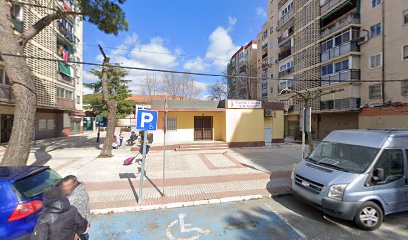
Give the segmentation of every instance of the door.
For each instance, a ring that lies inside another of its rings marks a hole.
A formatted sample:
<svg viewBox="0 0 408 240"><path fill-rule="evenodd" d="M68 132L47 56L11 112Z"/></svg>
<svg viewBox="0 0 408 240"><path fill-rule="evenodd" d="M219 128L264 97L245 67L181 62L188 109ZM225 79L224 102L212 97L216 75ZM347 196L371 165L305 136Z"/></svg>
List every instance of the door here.
<svg viewBox="0 0 408 240"><path fill-rule="evenodd" d="M213 140L213 118L211 117L194 117L194 139L195 141L206 140Z"/></svg>
<svg viewBox="0 0 408 240"><path fill-rule="evenodd" d="M0 137L1 143L5 143L8 142L11 134L13 123L13 119L14 119L13 115L1 115L0 122L0 128L1 132L0 133Z"/></svg>
<svg viewBox="0 0 408 240"><path fill-rule="evenodd" d="M385 149L380 157L377 162L374 169L382 169L384 172L384 179L374 183L372 190L380 196L386 203L386 212L397 212L401 211L405 209L408 203L408 199L406 197L407 191L406 193L407 185L406 187L405 168L405 163L403 150L397 149Z"/></svg>
<svg viewBox="0 0 408 240"><path fill-rule="evenodd" d="M272 144L272 128L264 128L264 132L265 146L271 146Z"/></svg>

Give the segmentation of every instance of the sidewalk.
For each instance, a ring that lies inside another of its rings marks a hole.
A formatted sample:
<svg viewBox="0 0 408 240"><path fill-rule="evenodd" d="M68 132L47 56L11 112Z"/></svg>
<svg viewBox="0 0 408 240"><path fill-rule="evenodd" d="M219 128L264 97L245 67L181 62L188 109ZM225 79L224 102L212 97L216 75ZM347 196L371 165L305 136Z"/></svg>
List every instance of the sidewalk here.
<svg viewBox="0 0 408 240"><path fill-rule="evenodd" d="M147 158L146 167L146 176L144 187L143 202L139 201L140 164L136 163L130 166L123 166L123 161L133 155L130 151L130 146L114 151L114 157L109 159L97 159L100 149L93 134L73 137L56 141L49 141L39 142L34 145L30 157L29 164L50 166L64 176L71 174L75 175L85 184L91 200L91 206L93 213L100 213L117 212L199 205L212 203L268 197L272 194L280 194L288 192L290 172L294 163L298 161L297 154L300 150L298 145L290 144L281 144L265 148L256 148L209 150L202 149L194 151L180 152L168 149L166 157L166 179L163 183L163 151L152 149Z"/></svg>

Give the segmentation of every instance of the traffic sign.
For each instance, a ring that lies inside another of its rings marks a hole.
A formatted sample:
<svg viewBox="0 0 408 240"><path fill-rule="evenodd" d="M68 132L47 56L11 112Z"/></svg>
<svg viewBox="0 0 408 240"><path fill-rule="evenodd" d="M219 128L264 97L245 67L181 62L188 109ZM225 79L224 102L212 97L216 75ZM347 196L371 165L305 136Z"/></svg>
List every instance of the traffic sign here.
<svg viewBox="0 0 408 240"><path fill-rule="evenodd" d="M157 111L145 110L137 110L137 124L136 129L138 130L153 131L157 130L158 113Z"/></svg>

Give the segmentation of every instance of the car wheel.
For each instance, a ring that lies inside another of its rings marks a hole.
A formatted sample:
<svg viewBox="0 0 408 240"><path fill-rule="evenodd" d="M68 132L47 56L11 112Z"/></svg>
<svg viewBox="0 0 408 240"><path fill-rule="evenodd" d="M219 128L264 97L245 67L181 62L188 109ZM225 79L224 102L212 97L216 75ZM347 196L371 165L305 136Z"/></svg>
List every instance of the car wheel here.
<svg viewBox="0 0 408 240"><path fill-rule="evenodd" d="M360 207L357 212L355 217L355 221L358 226L364 230L371 231L378 229L381 225L383 221L384 215L382 209L376 204L372 202L365 202Z"/></svg>

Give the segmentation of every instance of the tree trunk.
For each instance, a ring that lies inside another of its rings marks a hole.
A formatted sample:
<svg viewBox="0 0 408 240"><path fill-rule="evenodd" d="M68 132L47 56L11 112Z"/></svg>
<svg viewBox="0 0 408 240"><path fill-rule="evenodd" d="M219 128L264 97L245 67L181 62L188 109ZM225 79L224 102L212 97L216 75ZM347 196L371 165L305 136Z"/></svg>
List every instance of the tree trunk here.
<svg viewBox="0 0 408 240"><path fill-rule="evenodd" d="M11 135L6 152L2 160L1 165L15 166L26 165L28 159L34 128L36 108L37 101L36 96L34 83L32 77L31 72L24 58L7 56L2 56L9 80L12 87L12 91L15 101L15 109L13 126ZM14 32L10 18L10 5L4 1L0 1L0 53L9 54L15 54L24 55L24 47L20 43L20 38Z"/></svg>
<svg viewBox="0 0 408 240"><path fill-rule="evenodd" d="M116 123L117 119L116 120L117 108L117 101L109 99L108 81L108 77L107 75L109 67L109 63L110 59L104 55L102 48L101 50L104 56L102 75L101 79L102 85L103 100L107 107L108 113L108 123L106 136L104 142L103 147L99 156L101 158L109 158L113 156L112 151L112 145L115 132Z"/></svg>

